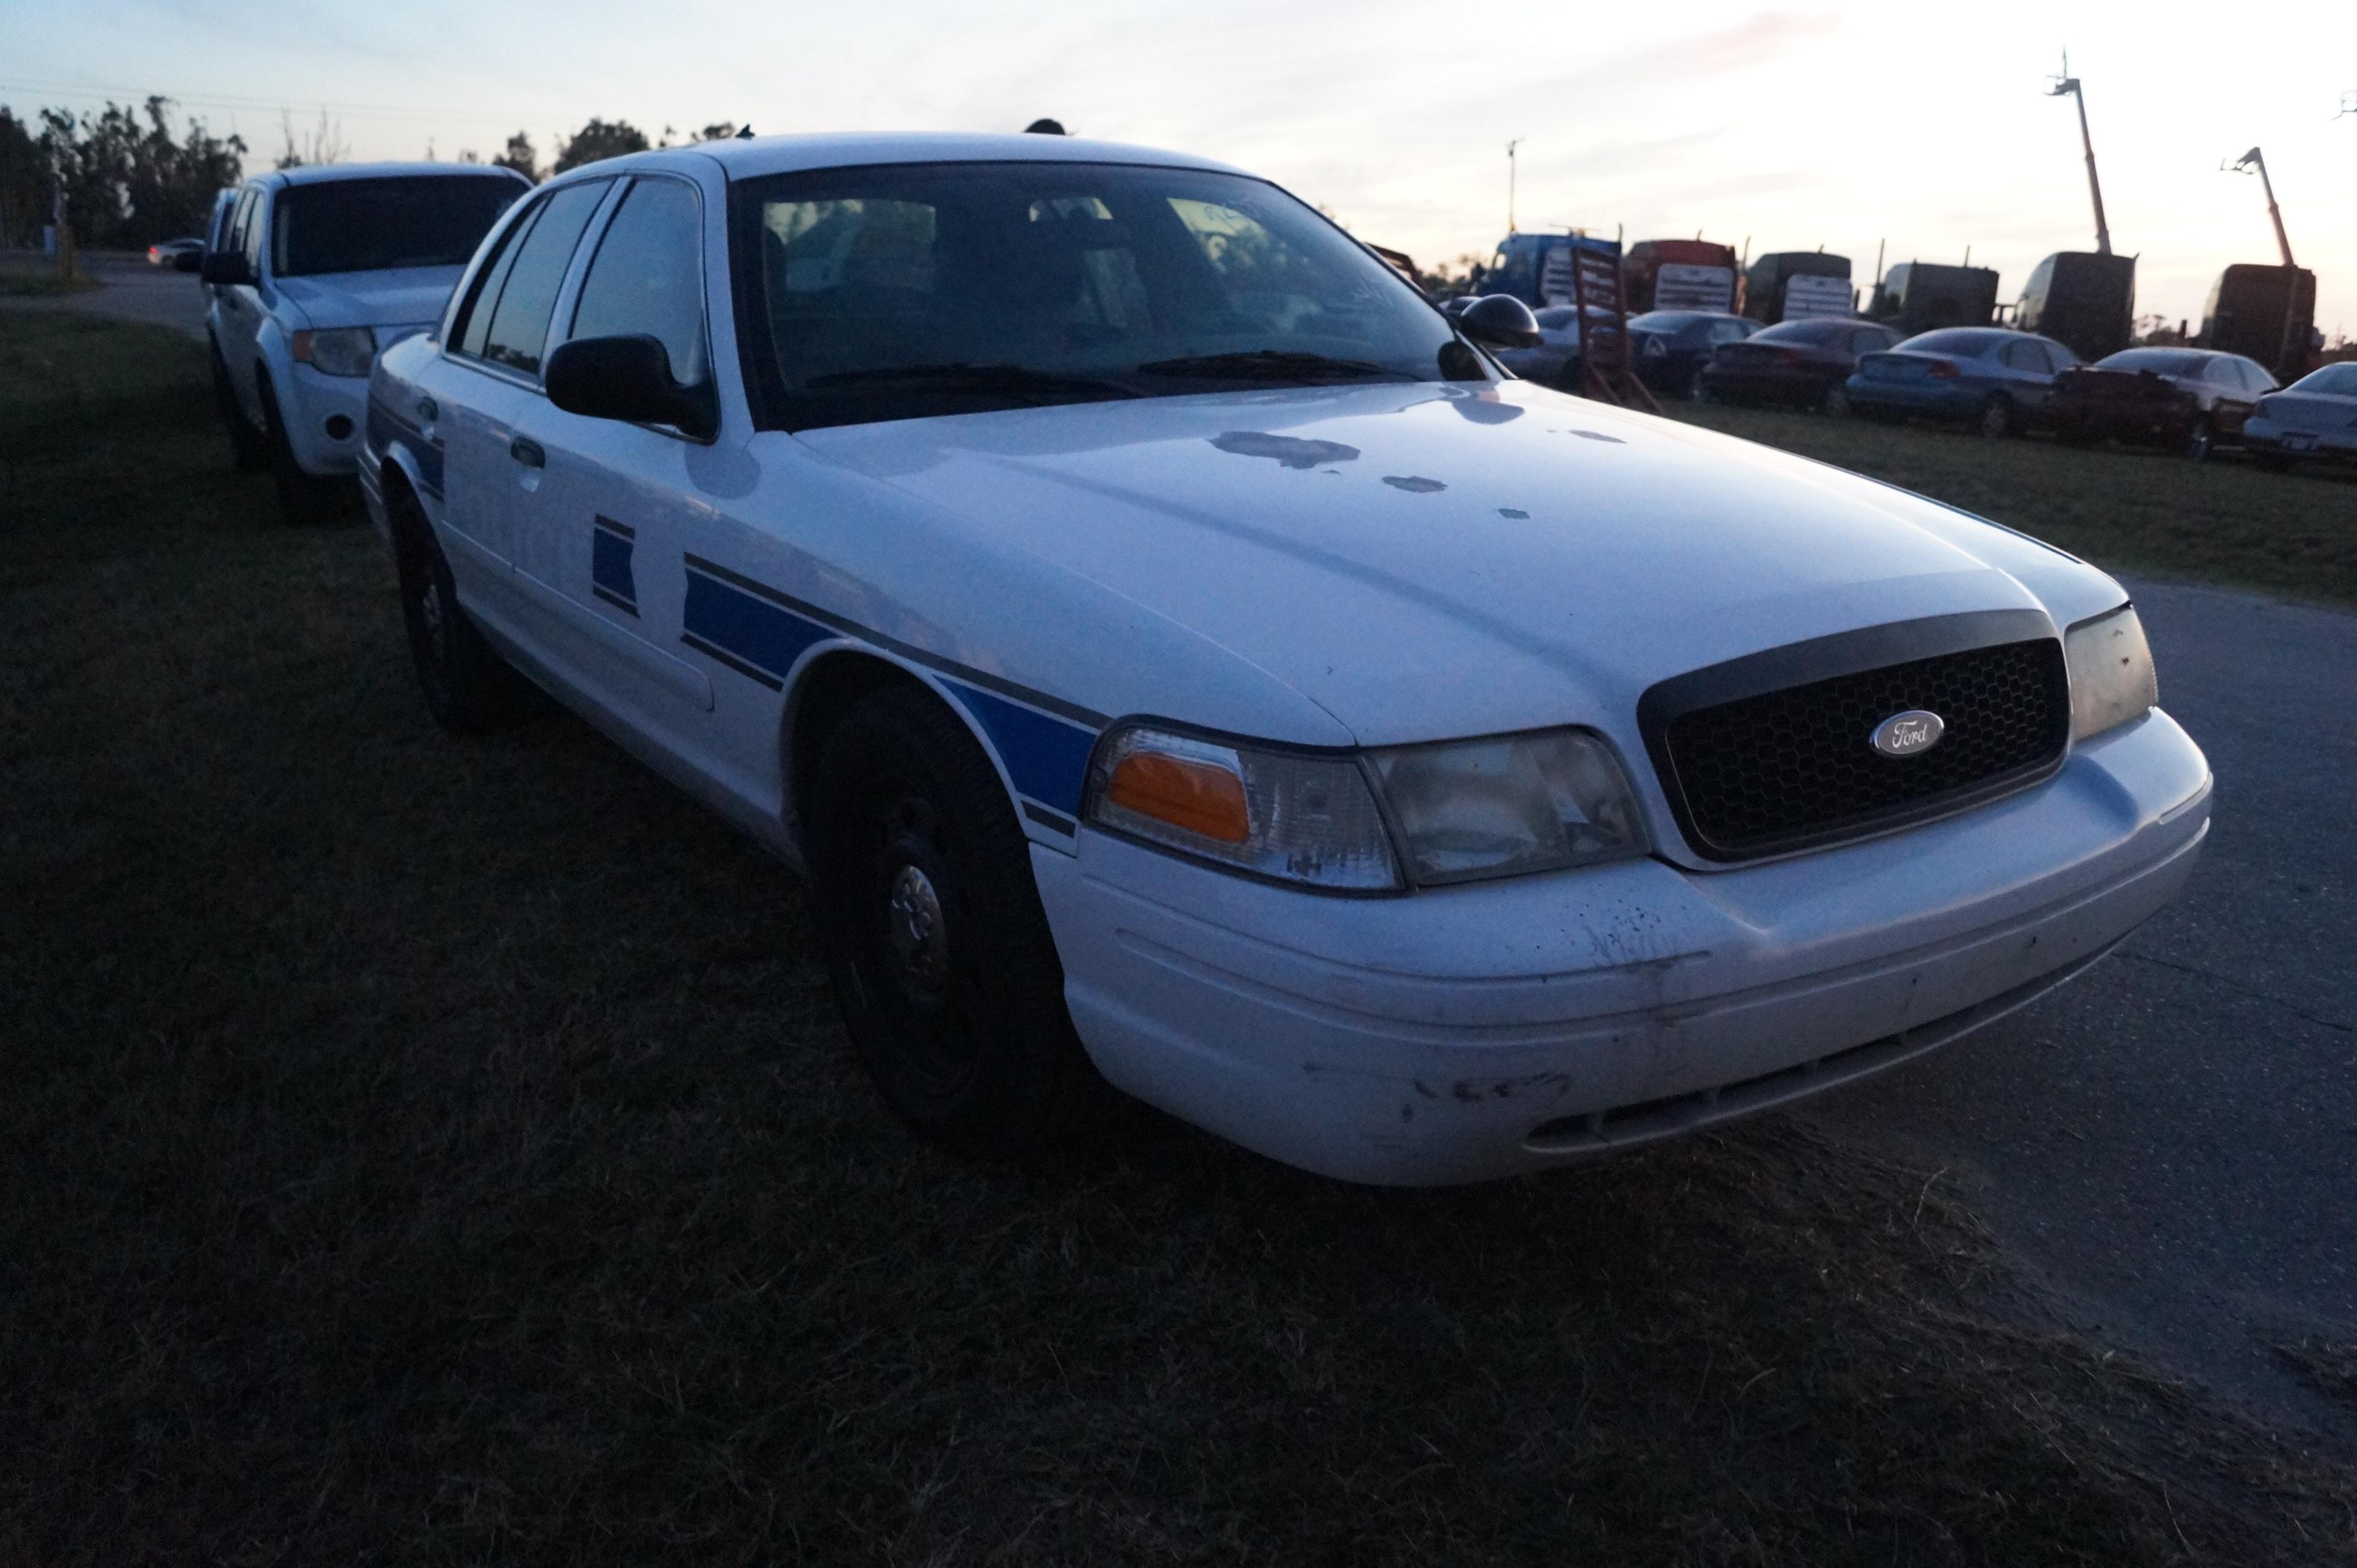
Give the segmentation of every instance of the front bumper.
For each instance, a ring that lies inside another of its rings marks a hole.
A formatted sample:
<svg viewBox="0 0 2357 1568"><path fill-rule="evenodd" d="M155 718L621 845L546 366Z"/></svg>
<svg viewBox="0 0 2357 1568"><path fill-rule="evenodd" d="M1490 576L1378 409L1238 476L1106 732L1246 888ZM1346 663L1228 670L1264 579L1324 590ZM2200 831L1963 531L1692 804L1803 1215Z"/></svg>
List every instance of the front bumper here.
<svg viewBox="0 0 2357 1568"><path fill-rule="evenodd" d="M317 477L343 476L353 473L364 441L369 380L365 377L327 375L304 363L293 364L280 395L280 412L296 462L307 472Z"/></svg>
<svg viewBox="0 0 2357 1568"><path fill-rule="evenodd" d="M1654 860L1377 899L1324 897L1234 877L1086 829L1074 856L1035 847L1034 866L1067 974L1067 998L1080 1036L1107 1079L1137 1097L1273 1158L1347 1180L1426 1186L1502 1176L1652 1141L1848 1082L1954 1038L2071 977L2116 943L2183 886L2207 830L2211 779L2202 755L2164 713L2085 745L2045 784L1964 815L1878 840L1738 870L1693 874Z"/></svg>

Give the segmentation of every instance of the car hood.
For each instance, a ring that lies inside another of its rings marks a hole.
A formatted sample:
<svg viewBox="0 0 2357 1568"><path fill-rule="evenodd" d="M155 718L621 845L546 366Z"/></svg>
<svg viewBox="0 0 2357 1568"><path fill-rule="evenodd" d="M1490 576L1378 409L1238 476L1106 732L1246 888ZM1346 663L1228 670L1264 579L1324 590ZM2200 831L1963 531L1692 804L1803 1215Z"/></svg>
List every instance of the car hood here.
<svg viewBox="0 0 2357 1568"><path fill-rule="evenodd" d="M800 439L819 456L913 494L1033 557L1048 560L1255 666L1321 708L1365 745L1584 722L1623 730L1642 689L1663 677L1788 641L1919 617L1986 609L2045 608L2062 624L2120 603L2117 585L2059 552L1892 488L1678 423L1513 382L1491 387L1390 384L1108 403L805 431ZM1202 711L1170 714L1217 725L1217 680L1206 680ZM1117 713L1131 705L1103 688L1068 694ZM1026 616L1008 616L1000 635L1022 638Z"/></svg>
<svg viewBox="0 0 2357 1568"><path fill-rule="evenodd" d="M322 274L274 280L277 291L301 312L308 328L317 329L350 327L394 327L427 324L436 320L464 269L462 265Z"/></svg>

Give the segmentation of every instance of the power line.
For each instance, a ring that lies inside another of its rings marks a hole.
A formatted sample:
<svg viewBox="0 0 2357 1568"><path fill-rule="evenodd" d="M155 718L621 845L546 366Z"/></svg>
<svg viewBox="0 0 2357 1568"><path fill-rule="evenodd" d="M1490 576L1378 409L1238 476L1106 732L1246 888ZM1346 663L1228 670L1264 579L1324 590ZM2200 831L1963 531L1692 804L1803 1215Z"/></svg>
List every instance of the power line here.
<svg viewBox="0 0 2357 1568"><path fill-rule="evenodd" d="M381 118L440 123L458 122L489 124L527 124L544 115L476 110L436 110L419 107L340 103L317 100L200 93L156 92L151 89L0 80L0 92L126 101L135 106L154 95L185 106L274 113L323 112L357 119Z"/></svg>

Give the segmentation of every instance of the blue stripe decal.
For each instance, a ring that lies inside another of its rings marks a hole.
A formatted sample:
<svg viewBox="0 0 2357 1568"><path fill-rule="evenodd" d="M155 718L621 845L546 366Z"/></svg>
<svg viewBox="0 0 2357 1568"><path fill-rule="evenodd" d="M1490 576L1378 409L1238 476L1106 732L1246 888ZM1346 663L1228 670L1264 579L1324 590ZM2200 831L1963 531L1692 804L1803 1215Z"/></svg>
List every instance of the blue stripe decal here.
<svg viewBox="0 0 2357 1568"><path fill-rule="evenodd" d="M602 526L593 527L591 574L593 587L634 609L636 602L633 564L634 542Z"/></svg>
<svg viewBox="0 0 2357 1568"><path fill-rule="evenodd" d="M949 679L945 682L991 737L1020 794L1074 818L1079 814L1087 768L1097 737L1096 733L961 682Z"/></svg>
<svg viewBox="0 0 2357 1568"><path fill-rule="evenodd" d="M367 410L367 440L370 446L388 456L396 442L406 448L416 465L419 483L439 499L444 489L444 453L439 444L428 441L421 428L407 422L371 397Z"/></svg>
<svg viewBox="0 0 2357 1568"><path fill-rule="evenodd" d="M691 568L686 574L686 591L683 612L683 632L686 640L718 650L737 663L771 677L771 683L780 683L803 651L834 633L825 628Z"/></svg>

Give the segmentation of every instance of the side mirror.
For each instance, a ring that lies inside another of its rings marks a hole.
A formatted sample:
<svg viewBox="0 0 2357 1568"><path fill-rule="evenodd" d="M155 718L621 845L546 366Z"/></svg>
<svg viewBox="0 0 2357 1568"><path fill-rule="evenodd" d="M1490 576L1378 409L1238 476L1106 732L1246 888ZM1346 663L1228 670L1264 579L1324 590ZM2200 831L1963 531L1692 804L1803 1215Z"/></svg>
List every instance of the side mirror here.
<svg viewBox="0 0 2357 1568"><path fill-rule="evenodd" d="M255 281L246 255L240 250L205 252L199 269L203 282L214 285L251 285Z"/></svg>
<svg viewBox="0 0 2357 1568"><path fill-rule="evenodd" d="M197 273L201 271L206 254L199 251L184 251L174 256L172 264L176 271L186 273Z"/></svg>
<svg viewBox="0 0 2357 1568"><path fill-rule="evenodd" d="M683 386L675 381L664 345L651 335L637 334L577 339L561 345L550 354L542 372L548 399L559 409L588 417L673 425L690 437L705 441L718 432L717 397L709 377L694 386Z"/></svg>
<svg viewBox="0 0 2357 1568"><path fill-rule="evenodd" d="M1458 316L1458 324L1468 337L1486 345L1501 348L1523 348L1538 346L1543 340L1535 317L1525 303L1509 295L1491 295L1477 299Z"/></svg>

